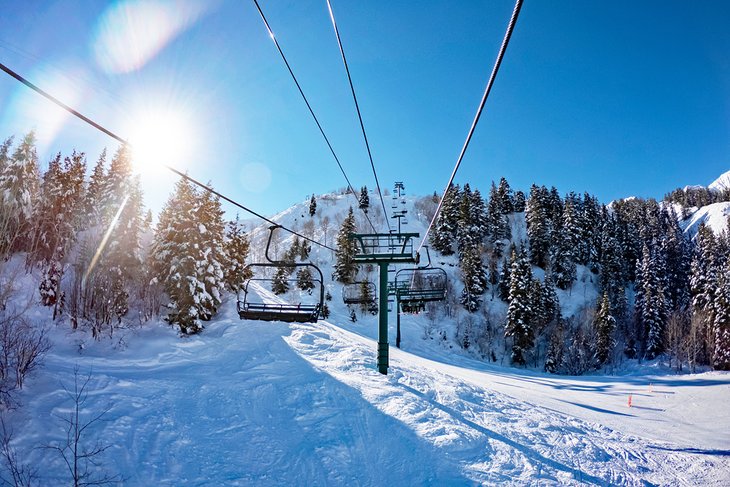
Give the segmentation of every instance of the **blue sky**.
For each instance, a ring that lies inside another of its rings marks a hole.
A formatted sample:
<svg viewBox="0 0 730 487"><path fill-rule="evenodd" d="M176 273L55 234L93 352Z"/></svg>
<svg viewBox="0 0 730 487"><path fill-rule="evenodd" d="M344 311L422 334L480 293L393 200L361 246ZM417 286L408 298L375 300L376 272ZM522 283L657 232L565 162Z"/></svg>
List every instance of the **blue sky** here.
<svg viewBox="0 0 730 487"><path fill-rule="evenodd" d="M730 168L730 3L722 1L688 2L672 1L576 1L554 2L527 0L523 9L501 70L456 182L468 181L486 192L491 181L505 175L514 188L527 190L532 182L555 186L561 191L589 191L605 202L630 195L657 197L684 184L707 184ZM56 1L5 1L0 18L0 60L122 136L142 127L160 109L183 115L185 129L170 153L177 153L172 164L261 212L272 214L313 193L329 192L345 183L287 73L253 5L247 1L190 2L147 2L140 15L140 2ZM402 180L410 194L441 192L460 150L486 82L513 6L513 1L374 1L332 0L382 185ZM324 0L261 0L262 8L354 185L375 186ZM105 145L115 151L116 143L75 119L59 117L51 106L5 75L0 78L0 138L36 127L44 134L39 148L43 165L56 151L86 150L91 165ZM134 46L121 42L114 54L103 50L105 40L116 39L120 12L138 12L129 28L156 46L137 60ZM157 211L166 198L175 179L162 171L141 170L148 203Z"/></svg>

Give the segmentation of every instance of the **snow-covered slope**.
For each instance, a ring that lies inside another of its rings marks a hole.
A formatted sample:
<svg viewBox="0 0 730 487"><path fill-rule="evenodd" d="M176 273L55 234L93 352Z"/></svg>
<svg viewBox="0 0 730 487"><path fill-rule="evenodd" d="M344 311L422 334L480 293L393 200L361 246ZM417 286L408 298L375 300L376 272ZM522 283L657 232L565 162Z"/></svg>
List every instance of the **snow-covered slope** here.
<svg viewBox="0 0 730 487"><path fill-rule="evenodd" d="M730 171L727 171L719 177L708 186L711 189L721 191L726 189L730 189Z"/></svg>
<svg viewBox="0 0 730 487"><path fill-rule="evenodd" d="M705 206L698 209L686 220L682 221L681 225L685 233L693 237L697 232L698 227L703 223L707 225L717 234L718 234L728 229L728 217L730 217L730 202L721 202Z"/></svg>
<svg viewBox="0 0 730 487"><path fill-rule="evenodd" d="M126 485L467 485L475 483L489 485L725 485L730 473L728 420L724 410L730 398L730 375L713 373L683 378L554 378L485 364L443 353L433 342L416 339L416 322L404 322L404 336L414 350L393 350L391 375L381 376L375 368L375 329L345 322L342 315L314 324L239 322L232 300L202 335L181 339L161 322L125 336L126 349L112 350L109 342L92 342L80 351L74 340L80 336L58 328L53 332L56 344L44 370L23 392L24 407L12 416L20 458L42 468L43 486L68 483L64 463L54 451L35 447L58 444L66 436L61 419L72 407L62 386L72 386L74 367L93 374L82 419L110 407L104 419L86 431L90 446L97 440L110 447L101 458L106 472L124 475ZM265 300L280 299L260 290ZM630 393L635 407L626 405Z"/></svg>

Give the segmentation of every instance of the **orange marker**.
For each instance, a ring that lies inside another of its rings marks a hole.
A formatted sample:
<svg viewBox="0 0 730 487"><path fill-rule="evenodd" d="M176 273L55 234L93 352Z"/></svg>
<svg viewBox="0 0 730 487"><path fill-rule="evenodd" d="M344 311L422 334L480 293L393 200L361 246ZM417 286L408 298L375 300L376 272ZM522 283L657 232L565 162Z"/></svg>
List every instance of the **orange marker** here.
<svg viewBox="0 0 730 487"><path fill-rule="evenodd" d="M632 396L633 395L629 394L628 401L628 406L629 408L632 407Z"/></svg>

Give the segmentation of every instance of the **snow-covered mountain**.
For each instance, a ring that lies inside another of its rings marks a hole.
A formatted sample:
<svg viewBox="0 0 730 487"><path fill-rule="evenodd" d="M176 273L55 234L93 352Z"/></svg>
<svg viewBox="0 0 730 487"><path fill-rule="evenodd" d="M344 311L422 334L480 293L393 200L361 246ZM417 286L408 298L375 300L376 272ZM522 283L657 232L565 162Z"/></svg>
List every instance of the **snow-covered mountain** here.
<svg viewBox="0 0 730 487"><path fill-rule="evenodd" d="M695 236L699 227L702 223L708 226L718 235L722 232L728 230L728 219L730 216L730 202L720 202L702 207L693 212L690 217L680 223L685 233L693 237Z"/></svg>
<svg viewBox="0 0 730 487"><path fill-rule="evenodd" d="M730 189L730 171L727 171L719 177L708 186L710 190L711 189L721 191L726 189Z"/></svg>

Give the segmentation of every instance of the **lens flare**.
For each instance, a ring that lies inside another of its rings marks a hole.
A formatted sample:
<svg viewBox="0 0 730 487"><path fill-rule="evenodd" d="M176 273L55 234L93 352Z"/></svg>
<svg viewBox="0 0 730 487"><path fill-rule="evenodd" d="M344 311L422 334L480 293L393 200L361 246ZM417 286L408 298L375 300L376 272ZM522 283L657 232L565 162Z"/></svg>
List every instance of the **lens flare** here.
<svg viewBox="0 0 730 487"><path fill-rule="evenodd" d="M216 2L184 1L127 0L115 3L103 13L97 25L91 44L94 56L99 66L108 73L128 73L139 69L158 54L162 49L178 35L196 22Z"/></svg>

